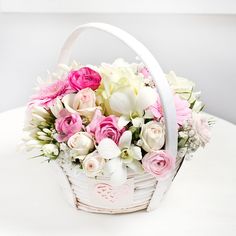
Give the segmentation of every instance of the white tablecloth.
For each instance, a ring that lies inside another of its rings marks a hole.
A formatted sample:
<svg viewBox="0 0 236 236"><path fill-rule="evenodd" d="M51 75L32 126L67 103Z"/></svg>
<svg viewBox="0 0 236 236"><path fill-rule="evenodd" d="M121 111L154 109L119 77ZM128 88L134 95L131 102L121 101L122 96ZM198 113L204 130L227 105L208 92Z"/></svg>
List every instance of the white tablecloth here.
<svg viewBox="0 0 236 236"><path fill-rule="evenodd" d="M230 123L218 118L212 134L212 140L205 150L201 150L197 153L192 161L186 161L171 187L160 208L152 212L140 212L115 216L94 214L74 210L69 206L63 197L52 172L48 164L40 159L28 159L27 154L17 152L16 146L20 139L23 124L24 108L20 108L0 114L0 235L34 236L61 235L69 236L74 235L96 236L137 235L176 235L187 236L198 235L230 236L236 235L236 126Z"/></svg>

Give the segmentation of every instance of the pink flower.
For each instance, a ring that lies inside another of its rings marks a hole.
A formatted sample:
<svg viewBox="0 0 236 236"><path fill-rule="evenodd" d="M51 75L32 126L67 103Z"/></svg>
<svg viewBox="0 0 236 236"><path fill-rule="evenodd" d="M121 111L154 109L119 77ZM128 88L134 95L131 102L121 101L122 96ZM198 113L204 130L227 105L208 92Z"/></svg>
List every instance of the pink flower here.
<svg viewBox="0 0 236 236"><path fill-rule="evenodd" d="M60 111L59 116L56 120L55 125L55 127L58 133L57 140L60 142L64 142L68 140L72 135L80 131L82 127L82 121L80 115L76 113L72 114L70 113L65 109L64 109Z"/></svg>
<svg viewBox="0 0 236 236"><path fill-rule="evenodd" d="M88 67L83 67L78 70L74 71L71 71L68 76L68 80L71 87L72 88L77 91L86 88L90 88L94 90L96 90L99 86L102 78L101 77L97 72L93 70Z"/></svg>
<svg viewBox="0 0 236 236"><path fill-rule="evenodd" d="M189 104L187 101L180 98L179 95L175 94L174 97L174 102L176 110L177 122L178 125L181 126L187 120L191 118L191 109L189 108ZM149 112L150 110L153 115L153 116L159 120L163 117L164 113L163 112L162 106L159 95L156 104L153 105L149 107Z"/></svg>
<svg viewBox="0 0 236 236"><path fill-rule="evenodd" d="M109 138L112 139L117 145L122 134L125 130L124 128L120 129L117 124L118 120L118 118L113 115L107 116L108 117L103 116L99 110L97 110L91 122L87 127L87 131L91 133L95 136L96 142L99 143L102 139L107 138Z"/></svg>
<svg viewBox="0 0 236 236"><path fill-rule="evenodd" d="M199 113L193 113L192 120L192 125L193 129L195 132L195 134L198 138L200 142L201 146L205 147L204 146L210 141L211 136L210 127L208 123L208 119L206 115Z"/></svg>
<svg viewBox="0 0 236 236"><path fill-rule="evenodd" d="M139 72L142 74L143 74L144 77L147 78L150 76L149 69L148 71L147 67L142 67L144 68L141 68Z"/></svg>
<svg viewBox="0 0 236 236"><path fill-rule="evenodd" d="M33 105L37 105L47 107L54 105L56 98L61 98L66 94L70 92L70 90L69 85L67 81L59 80L58 80L46 87L41 88L41 89L37 95L33 97L29 104L29 106Z"/></svg>
<svg viewBox="0 0 236 236"><path fill-rule="evenodd" d="M63 97L62 101L65 106L65 107L69 112L74 113L78 112L80 115L86 117L90 120L91 120L93 116L96 109L97 109L96 102L96 97L95 93L92 89L88 88L86 88L81 90L75 94L69 94Z"/></svg>
<svg viewBox="0 0 236 236"><path fill-rule="evenodd" d="M142 164L145 171L149 173L155 177L159 179L167 177L173 170L175 166L175 159L165 151L164 150L160 150L155 152L150 152L145 155L142 160Z"/></svg>

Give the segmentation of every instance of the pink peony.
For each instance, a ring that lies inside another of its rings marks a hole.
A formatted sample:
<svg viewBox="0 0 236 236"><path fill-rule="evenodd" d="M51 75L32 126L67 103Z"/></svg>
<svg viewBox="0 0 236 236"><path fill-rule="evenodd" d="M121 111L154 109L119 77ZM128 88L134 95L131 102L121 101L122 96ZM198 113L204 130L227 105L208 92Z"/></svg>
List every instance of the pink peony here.
<svg viewBox="0 0 236 236"><path fill-rule="evenodd" d="M158 179L162 178L162 179L168 176L174 168L175 166L175 159L165 151L163 150L158 150L160 151L151 152L147 153L143 158L142 161L142 165L145 171L149 173L155 177L160 178Z"/></svg>
<svg viewBox="0 0 236 236"><path fill-rule="evenodd" d="M90 88L94 90L96 90L99 86L102 78L101 77L97 72L93 70L88 67L83 67L78 70L74 71L71 71L68 76L68 80L71 87L73 89L77 91L86 88Z"/></svg>
<svg viewBox="0 0 236 236"><path fill-rule="evenodd" d="M47 107L54 105L56 98L61 98L66 94L70 92L70 90L69 85L67 81L59 80L56 81L50 85L45 87L42 87L38 94L39 95L34 96L30 102L29 105L37 105Z"/></svg>
<svg viewBox="0 0 236 236"><path fill-rule="evenodd" d="M189 104L187 101L180 98L179 95L175 94L174 97L174 102L176 110L177 124L180 126L187 120L191 118L191 109L189 108ZM164 113L163 112L162 104L161 103L159 95L156 104L153 105L149 107L149 112L150 110L153 115L153 116L159 120L163 117Z"/></svg>
<svg viewBox="0 0 236 236"><path fill-rule="evenodd" d="M102 115L100 111L98 109L95 113L93 118L91 122L87 127L87 131L91 133L95 136L96 142L99 143L102 139L107 138L109 138L112 139L117 145L122 134L125 130L124 128L120 129L117 124L118 120L118 119L116 116L112 115L106 117Z"/></svg>
<svg viewBox="0 0 236 236"><path fill-rule="evenodd" d="M67 141L70 137L81 130L82 126L82 121L80 115L76 113L72 114L70 113L65 109L64 109L60 111L59 116L56 120L55 125L56 130L58 133L57 139L59 142L63 142Z"/></svg>

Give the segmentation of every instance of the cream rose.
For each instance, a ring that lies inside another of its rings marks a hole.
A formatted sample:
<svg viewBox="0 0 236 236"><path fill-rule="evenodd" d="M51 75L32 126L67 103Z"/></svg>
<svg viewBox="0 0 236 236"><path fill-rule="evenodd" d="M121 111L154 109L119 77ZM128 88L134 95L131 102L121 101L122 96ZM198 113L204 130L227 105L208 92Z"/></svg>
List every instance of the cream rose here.
<svg viewBox="0 0 236 236"><path fill-rule="evenodd" d="M160 122L154 121L150 121L142 126L142 129L140 134L140 138L139 145L141 145L144 150L148 152L160 150L163 146L165 141L165 132L164 127Z"/></svg>
<svg viewBox="0 0 236 236"><path fill-rule="evenodd" d="M101 157L97 151L94 151L86 156L82 164L86 175L89 177L94 177L100 174L104 166L105 162L105 160Z"/></svg>
<svg viewBox="0 0 236 236"><path fill-rule="evenodd" d="M80 115L85 117L91 120L96 109L96 97L95 93L92 89L88 88L86 88L81 90L76 94L69 94L63 97L62 102L64 103L65 107L69 112L74 113L78 112Z"/></svg>
<svg viewBox="0 0 236 236"><path fill-rule="evenodd" d="M94 149L94 142L90 134L86 132L78 132L69 138L69 139L67 143L70 148L76 151L77 155L86 155L91 151Z"/></svg>

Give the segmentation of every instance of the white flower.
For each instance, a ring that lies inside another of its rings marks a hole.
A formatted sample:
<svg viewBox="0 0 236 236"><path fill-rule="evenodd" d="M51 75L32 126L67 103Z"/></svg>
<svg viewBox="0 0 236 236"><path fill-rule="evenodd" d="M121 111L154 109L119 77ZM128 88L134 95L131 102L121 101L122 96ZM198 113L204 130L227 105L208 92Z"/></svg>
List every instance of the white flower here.
<svg viewBox="0 0 236 236"><path fill-rule="evenodd" d="M111 109L116 112L122 115L119 121L120 127L124 126L129 123L130 119L135 127L137 127L141 126L143 122L144 110L155 103L157 100L158 95L154 88L147 87L143 87L136 91L136 92L132 89L131 88L125 89L124 90L113 93L109 100Z"/></svg>
<svg viewBox="0 0 236 236"><path fill-rule="evenodd" d="M171 87L174 91L176 93L183 99L186 100L188 100L190 104L192 103L199 97L200 93L201 92L193 92L193 88L195 87L195 84L191 81L185 78L177 76L176 75L173 71L170 71L169 74L166 74L166 78L168 81Z"/></svg>
<svg viewBox="0 0 236 236"><path fill-rule="evenodd" d="M83 164L83 169L85 173L88 177L94 177L98 175L102 172L105 162L105 161L100 155L97 151L95 151L87 155L83 161L82 166Z"/></svg>
<svg viewBox="0 0 236 236"><path fill-rule="evenodd" d="M205 115L201 113L197 113L193 112L192 117L192 127L195 132L195 134L198 138L200 142L200 145L203 146L210 141L211 134L210 131L210 127L208 123L208 117Z"/></svg>
<svg viewBox="0 0 236 236"><path fill-rule="evenodd" d="M55 102L51 107L50 105L50 109L54 116L57 118L59 117L59 112L64 108L62 103L60 99L58 97L55 101Z"/></svg>
<svg viewBox="0 0 236 236"><path fill-rule="evenodd" d="M140 146L142 146L143 149L148 152L151 152L159 150L163 147L165 140L165 132L163 124L159 122L155 121L151 121L143 125L141 130L140 137L141 138L139 142L138 142Z"/></svg>
<svg viewBox="0 0 236 236"><path fill-rule="evenodd" d="M64 103L65 107L69 112L73 113L77 113L77 112L81 115L86 117L90 120L91 120L94 113L97 108L95 102L96 102L96 98L95 94L93 90L89 88L86 88L81 90L76 94L68 94L63 97L62 102Z"/></svg>
<svg viewBox="0 0 236 236"><path fill-rule="evenodd" d="M81 155L85 155L89 153L90 151L94 149L94 142L90 134L86 132L78 132L71 136L67 142L68 146L75 151L76 154L80 156Z"/></svg>
<svg viewBox="0 0 236 236"><path fill-rule="evenodd" d="M53 144L46 144L42 147L43 155L51 159L56 159L59 154L59 150L57 145Z"/></svg>
<svg viewBox="0 0 236 236"><path fill-rule="evenodd" d="M105 168L111 176L111 180L114 185L120 185L124 183L127 179L127 166L135 171L143 171L142 167L140 162L139 162L142 158L141 148L131 144L132 139L132 135L131 131L125 131L122 135L119 141L118 145L112 140L108 138L102 139L97 148L99 155L108 160Z"/></svg>

